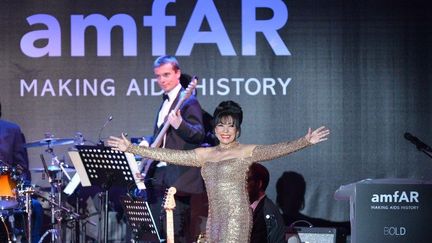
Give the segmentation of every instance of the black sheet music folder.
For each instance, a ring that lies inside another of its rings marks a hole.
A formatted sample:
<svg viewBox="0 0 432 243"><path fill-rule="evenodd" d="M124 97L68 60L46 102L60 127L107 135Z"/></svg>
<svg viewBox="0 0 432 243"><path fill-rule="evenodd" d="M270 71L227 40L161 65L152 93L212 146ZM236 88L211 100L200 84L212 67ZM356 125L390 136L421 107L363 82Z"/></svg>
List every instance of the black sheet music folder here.
<svg viewBox="0 0 432 243"><path fill-rule="evenodd" d="M101 146L78 145L76 147L78 151L70 151L68 152L79 176L82 186L100 185L103 187L109 188L114 182L116 186L122 186L129 187L133 184L136 184L139 189L145 189L145 186L142 180L135 175L138 173L138 168L133 154L113 150L109 147Z"/></svg>
<svg viewBox="0 0 432 243"><path fill-rule="evenodd" d="M150 208L148 204L145 200L141 199L132 199L128 197L122 197L121 202L124 209L127 220L132 230L134 240L141 243L150 243L161 242L161 240L151 212Z"/></svg>

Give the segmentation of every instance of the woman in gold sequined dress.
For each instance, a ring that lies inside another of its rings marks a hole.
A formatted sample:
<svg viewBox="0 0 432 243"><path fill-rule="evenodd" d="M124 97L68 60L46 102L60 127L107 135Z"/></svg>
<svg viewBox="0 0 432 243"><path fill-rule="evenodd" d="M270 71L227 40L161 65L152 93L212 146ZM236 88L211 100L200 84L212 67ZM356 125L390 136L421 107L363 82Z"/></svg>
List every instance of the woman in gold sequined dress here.
<svg viewBox="0 0 432 243"><path fill-rule="evenodd" d="M113 149L137 154L155 160L159 160L181 165L201 167L201 172L206 185L209 202L209 208L206 235L208 243L230 243L249 242L252 225L252 216L249 204L246 182L248 168L252 163L275 159L311 145L327 140L330 131L323 126L313 131L310 128L305 136L290 142L285 142L269 145L258 145L240 144L237 140L240 134L243 113L240 106L232 101L223 101L216 109L214 113L215 134L220 144L214 147L200 148L192 150L176 150L142 147L132 145L122 134L122 138L110 137L108 143ZM179 114L170 114L168 120L181 119Z"/></svg>

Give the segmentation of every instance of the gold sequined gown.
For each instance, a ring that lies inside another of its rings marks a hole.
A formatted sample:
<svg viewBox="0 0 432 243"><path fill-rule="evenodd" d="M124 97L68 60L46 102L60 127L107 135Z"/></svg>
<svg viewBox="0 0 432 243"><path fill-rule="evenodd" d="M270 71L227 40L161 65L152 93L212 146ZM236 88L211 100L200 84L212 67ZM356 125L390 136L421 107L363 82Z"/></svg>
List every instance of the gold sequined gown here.
<svg viewBox="0 0 432 243"><path fill-rule="evenodd" d="M206 187L208 196L209 206L206 234L207 243L249 243L250 233L252 226L252 213L249 207L248 193L246 187L246 181L248 169L251 163L274 159L288 154L310 145L306 139L302 138L292 142L287 142L270 145L259 145L254 148L251 156L243 158L237 158L213 162L199 162L194 150L186 150L188 151L129 146L126 152L132 153L156 160L165 161L181 165L202 167L201 171Z"/></svg>

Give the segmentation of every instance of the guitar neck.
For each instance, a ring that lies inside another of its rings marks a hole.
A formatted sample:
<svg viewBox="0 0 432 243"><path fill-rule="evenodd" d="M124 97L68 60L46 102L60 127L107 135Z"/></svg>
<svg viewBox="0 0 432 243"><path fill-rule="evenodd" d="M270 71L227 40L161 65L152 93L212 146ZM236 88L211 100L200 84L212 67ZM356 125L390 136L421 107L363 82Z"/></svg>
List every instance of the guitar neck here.
<svg viewBox="0 0 432 243"><path fill-rule="evenodd" d="M167 228L167 243L174 243L174 228L173 215L173 211L171 210L166 210L166 214Z"/></svg>
<svg viewBox="0 0 432 243"><path fill-rule="evenodd" d="M164 125L158 134L154 141L150 146L152 148L160 147L161 144L164 136L168 130L170 126L170 124L169 122L165 122ZM149 168L151 164L152 160L146 158L145 163L141 163L138 167L139 171L142 171L145 164L144 172L144 175L147 175ZM173 111L176 112L178 111L181 105L184 101L186 99L182 98L176 105Z"/></svg>
<svg viewBox="0 0 432 243"><path fill-rule="evenodd" d="M180 98L176 104L176 105L173 110L174 113L177 113L184 101L189 98L196 86L197 80L195 76L194 76L187 89L185 93L181 92L180 94ZM164 125L157 136L154 141L150 146L150 147L154 148L156 147L160 147L161 144L164 136L168 130L170 126L170 122L165 122ZM143 171L142 170L145 164L144 172L145 177L146 176L148 172L152 160L147 160L146 163L141 163L139 166L139 171Z"/></svg>
<svg viewBox="0 0 432 243"><path fill-rule="evenodd" d="M165 122L163 127L160 131L158 135L155 139L153 143L152 142L151 147L158 147L161 145L163 138L170 126L170 124L169 122ZM175 113L178 111L185 100L186 97L181 97L181 98L177 103L175 107L172 111Z"/></svg>

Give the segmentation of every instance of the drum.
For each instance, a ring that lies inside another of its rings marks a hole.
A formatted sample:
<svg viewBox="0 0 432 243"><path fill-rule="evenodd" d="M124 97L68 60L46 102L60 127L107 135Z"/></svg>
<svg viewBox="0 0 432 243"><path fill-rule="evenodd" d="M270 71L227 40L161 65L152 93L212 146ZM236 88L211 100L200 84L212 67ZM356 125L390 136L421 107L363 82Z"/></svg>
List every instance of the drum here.
<svg viewBox="0 0 432 243"><path fill-rule="evenodd" d="M10 171L6 168L2 167L0 173L0 209L4 210L5 209L10 209L15 208L18 204L16 194L16 183L17 182L12 179Z"/></svg>

